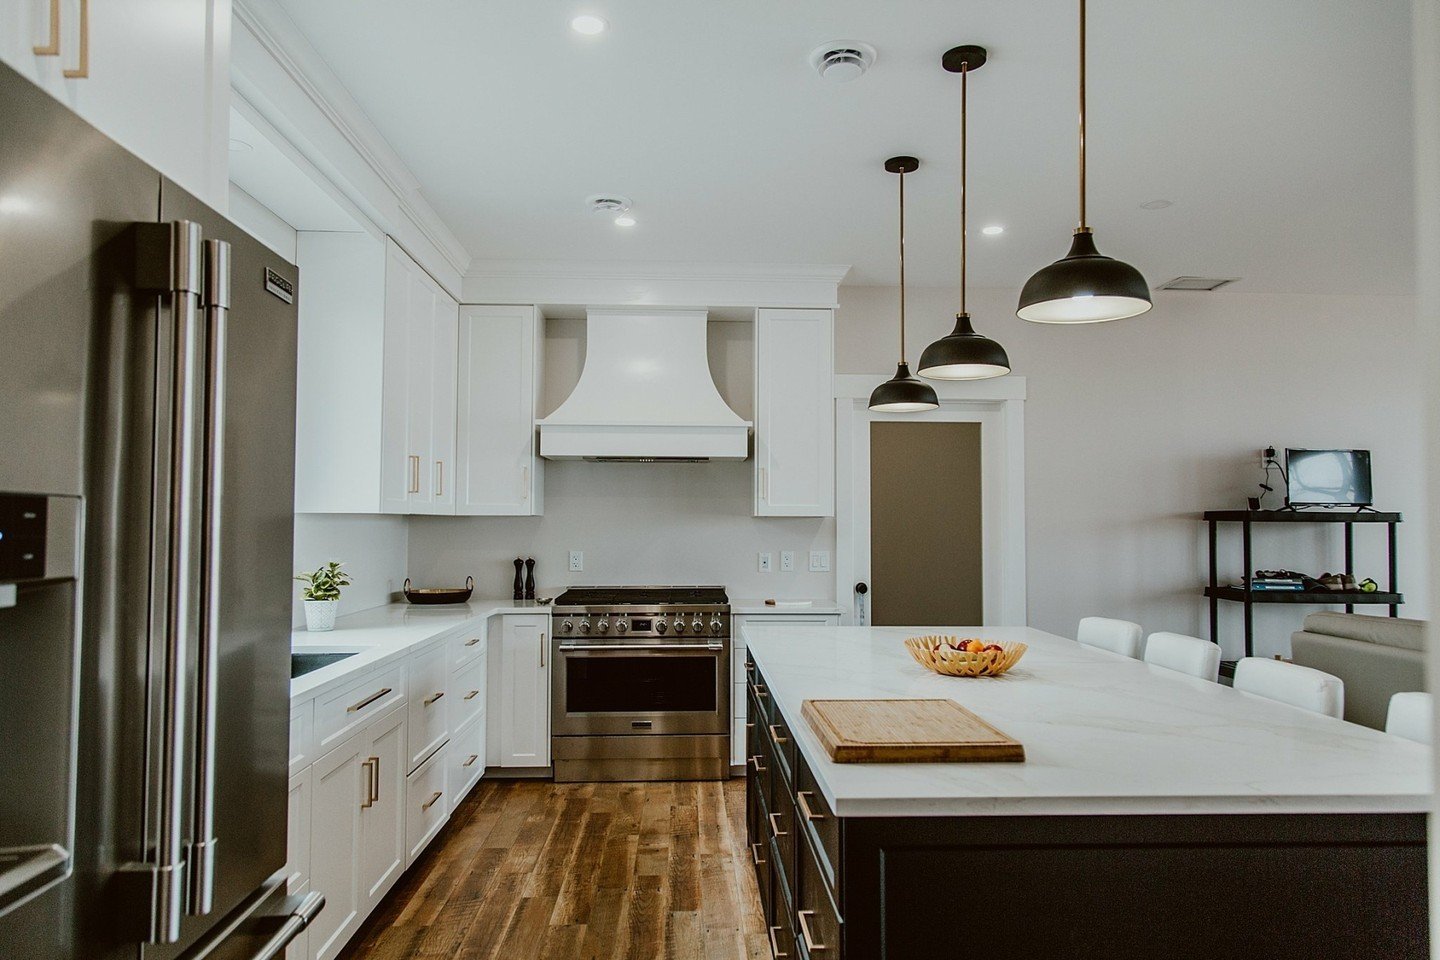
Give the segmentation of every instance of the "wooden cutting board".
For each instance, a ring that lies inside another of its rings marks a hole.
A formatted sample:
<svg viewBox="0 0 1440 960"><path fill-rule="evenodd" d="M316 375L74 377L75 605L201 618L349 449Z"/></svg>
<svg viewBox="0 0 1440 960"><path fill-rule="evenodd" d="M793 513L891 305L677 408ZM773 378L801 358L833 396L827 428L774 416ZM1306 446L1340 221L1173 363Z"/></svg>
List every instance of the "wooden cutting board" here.
<svg viewBox="0 0 1440 960"><path fill-rule="evenodd" d="M951 699L899 699L877 700L854 699L850 700L803 700L802 714L836 763L891 762L1016 762L1025 760L1023 746Z"/></svg>

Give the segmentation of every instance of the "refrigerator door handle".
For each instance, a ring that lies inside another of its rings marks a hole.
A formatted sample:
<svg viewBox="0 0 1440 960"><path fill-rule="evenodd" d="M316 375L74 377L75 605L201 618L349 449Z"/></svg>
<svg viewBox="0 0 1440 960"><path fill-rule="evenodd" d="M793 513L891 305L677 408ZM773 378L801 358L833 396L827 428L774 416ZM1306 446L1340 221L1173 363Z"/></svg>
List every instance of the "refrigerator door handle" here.
<svg viewBox="0 0 1440 960"><path fill-rule="evenodd" d="M201 599L200 640L197 653L195 753L188 877L189 882L188 913L199 916L211 913L214 904L215 850L218 840L215 834L216 715L217 711L221 580L221 545L224 431L226 396L227 327L230 304L231 246L226 241L210 240L204 241L204 324L206 328L202 508L200 575Z"/></svg>
<svg viewBox="0 0 1440 960"><path fill-rule="evenodd" d="M325 901L323 894L317 891L312 891L291 908L279 928L250 960L274 960L281 956L287 946L311 923L324 907Z"/></svg>

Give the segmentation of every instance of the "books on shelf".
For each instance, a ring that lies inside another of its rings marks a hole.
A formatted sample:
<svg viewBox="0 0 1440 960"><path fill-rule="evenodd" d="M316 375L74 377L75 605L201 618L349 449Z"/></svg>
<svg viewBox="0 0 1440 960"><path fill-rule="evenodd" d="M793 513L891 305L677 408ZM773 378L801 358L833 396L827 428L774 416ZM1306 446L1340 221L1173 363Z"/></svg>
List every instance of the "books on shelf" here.
<svg viewBox="0 0 1440 960"><path fill-rule="evenodd" d="M1273 591L1291 591L1300 592L1306 590L1303 580L1292 578L1251 578L1248 583L1249 589L1256 592ZM1235 585L1238 589L1246 589L1247 584L1243 582Z"/></svg>

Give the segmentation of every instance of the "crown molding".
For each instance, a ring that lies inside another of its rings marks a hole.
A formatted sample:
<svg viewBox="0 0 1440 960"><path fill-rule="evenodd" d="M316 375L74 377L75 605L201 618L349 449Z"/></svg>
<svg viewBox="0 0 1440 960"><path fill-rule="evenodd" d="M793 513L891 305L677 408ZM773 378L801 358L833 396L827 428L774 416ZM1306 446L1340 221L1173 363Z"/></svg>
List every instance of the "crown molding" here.
<svg viewBox="0 0 1440 960"><path fill-rule="evenodd" d="M850 270L849 265L819 264L721 263L654 261L587 261L475 259L462 280L462 301L472 303L526 303L624 306L781 307L835 307L838 302L838 286Z"/></svg>
<svg viewBox="0 0 1440 960"><path fill-rule="evenodd" d="M233 18L247 29L285 75L330 124L393 197L399 211L458 275L465 275L471 259L468 251L423 195L417 179L290 17L271 0L233 0Z"/></svg>

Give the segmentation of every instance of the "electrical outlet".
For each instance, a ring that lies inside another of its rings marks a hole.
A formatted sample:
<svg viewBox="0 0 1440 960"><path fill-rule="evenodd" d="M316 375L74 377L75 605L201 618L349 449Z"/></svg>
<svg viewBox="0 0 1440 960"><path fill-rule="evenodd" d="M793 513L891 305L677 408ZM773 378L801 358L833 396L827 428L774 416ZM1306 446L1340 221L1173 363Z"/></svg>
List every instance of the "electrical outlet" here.
<svg viewBox="0 0 1440 960"><path fill-rule="evenodd" d="M569 552L569 572L583 572L584 566L584 556L583 551L573 550Z"/></svg>
<svg viewBox="0 0 1440 960"><path fill-rule="evenodd" d="M1260 466L1264 467L1269 459L1274 456L1274 447L1262 448L1258 451L1257 461Z"/></svg>
<svg viewBox="0 0 1440 960"><path fill-rule="evenodd" d="M768 552L760 552L758 555L758 572L771 572L773 568L773 555Z"/></svg>
<svg viewBox="0 0 1440 960"><path fill-rule="evenodd" d="M810 551L809 556L809 570L812 572L830 572L830 555L828 551Z"/></svg>
<svg viewBox="0 0 1440 960"><path fill-rule="evenodd" d="M793 551L781 551L780 568L782 572L793 572L795 569L795 555Z"/></svg>

